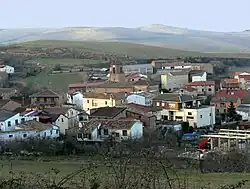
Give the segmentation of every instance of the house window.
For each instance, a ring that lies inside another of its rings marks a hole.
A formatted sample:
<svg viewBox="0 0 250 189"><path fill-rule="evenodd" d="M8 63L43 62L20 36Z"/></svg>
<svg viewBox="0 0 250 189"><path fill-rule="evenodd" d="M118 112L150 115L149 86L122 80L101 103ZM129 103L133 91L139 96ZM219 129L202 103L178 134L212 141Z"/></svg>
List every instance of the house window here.
<svg viewBox="0 0 250 189"><path fill-rule="evenodd" d="M109 133L108 134L108 129L104 129L104 131L103 129L104 135L108 135Z"/></svg>
<svg viewBox="0 0 250 189"><path fill-rule="evenodd" d="M81 138L82 140L83 136L82 133L78 133L77 138Z"/></svg>
<svg viewBox="0 0 250 189"><path fill-rule="evenodd" d="M89 100L87 100L87 103L89 103Z"/></svg>
<svg viewBox="0 0 250 189"><path fill-rule="evenodd" d="M69 111L71 112L71 115L73 115L73 110Z"/></svg>
<svg viewBox="0 0 250 189"><path fill-rule="evenodd" d="M211 113L208 115L211 116Z"/></svg>
<svg viewBox="0 0 250 189"><path fill-rule="evenodd" d="M8 122L8 127L12 126L11 125L11 122L9 120Z"/></svg>
<svg viewBox="0 0 250 189"><path fill-rule="evenodd" d="M33 118L34 121L37 121L37 118Z"/></svg>
<svg viewBox="0 0 250 189"><path fill-rule="evenodd" d="M26 138L27 136L27 134L23 134L23 138Z"/></svg>
<svg viewBox="0 0 250 189"><path fill-rule="evenodd" d="M200 118L202 118L202 115L200 115Z"/></svg>
<svg viewBox="0 0 250 189"><path fill-rule="evenodd" d="M128 136L128 134L127 130L122 130L122 135L124 136Z"/></svg>
<svg viewBox="0 0 250 189"><path fill-rule="evenodd" d="M208 88L208 91L212 91L212 89L210 88Z"/></svg>
<svg viewBox="0 0 250 189"><path fill-rule="evenodd" d="M22 125L25 121L25 118L21 118L21 123Z"/></svg>
<svg viewBox="0 0 250 189"><path fill-rule="evenodd" d="M62 117L61 120L62 124L64 121L64 119Z"/></svg>
<svg viewBox="0 0 250 189"><path fill-rule="evenodd" d="M20 124L18 123L18 119L15 120L15 125L16 125Z"/></svg>
<svg viewBox="0 0 250 189"><path fill-rule="evenodd" d="M47 98L45 96L44 101L45 102L47 102Z"/></svg>
<svg viewBox="0 0 250 189"><path fill-rule="evenodd" d="M202 87L202 92L204 92L204 89Z"/></svg>
<svg viewBox="0 0 250 189"><path fill-rule="evenodd" d="M160 103L158 102L155 104L158 106L160 106Z"/></svg>
<svg viewBox="0 0 250 189"><path fill-rule="evenodd" d="M165 104L163 101L161 104L164 108Z"/></svg>
<svg viewBox="0 0 250 189"><path fill-rule="evenodd" d="M192 112L188 112L188 115L192 115Z"/></svg>
<svg viewBox="0 0 250 189"><path fill-rule="evenodd" d="M46 132L44 132L44 137L46 137Z"/></svg>
<svg viewBox="0 0 250 189"><path fill-rule="evenodd" d="M115 136L118 137L119 137L119 133L115 133Z"/></svg>
<svg viewBox="0 0 250 189"><path fill-rule="evenodd" d="M12 138L13 136L14 135L9 135L9 138Z"/></svg>
<svg viewBox="0 0 250 189"><path fill-rule="evenodd" d="M58 128L56 131L56 134L60 133L59 132Z"/></svg>
<svg viewBox="0 0 250 189"><path fill-rule="evenodd" d="M50 130L50 135L52 135L53 134L53 130Z"/></svg>
<svg viewBox="0 0 250 189"><path fill-rule="evenodd" d="M106 106L108 104L106 100L105 103Z"/></svg>

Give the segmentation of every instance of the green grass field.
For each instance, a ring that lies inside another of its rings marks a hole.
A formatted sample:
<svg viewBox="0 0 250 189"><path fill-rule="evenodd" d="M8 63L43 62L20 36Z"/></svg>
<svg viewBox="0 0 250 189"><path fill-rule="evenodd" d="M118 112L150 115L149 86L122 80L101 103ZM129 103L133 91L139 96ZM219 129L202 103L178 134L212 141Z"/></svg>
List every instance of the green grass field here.
<svg viewBox="0 0 250 189"><path fill-rule="evenodd" d="M3 166L0 170L0 177L8 177L10 171L17 175L20 174L24 175L26 174L30 174L34 175L38 174L42 175L46 174L50 174L50 171L52 168L58 170L59 172L57 176L57 180L67 175L80 169L85 169L85 174L88 175L93 175L91 174L99 175L101 182L105 182L109 181L114 180L121 170L117 167L118 168L111 168L105 165L95 165L88 167L85 161L76 160L69 161L65 161L61 160L48 162L37 161L11 160L12 161L5 160L1 160L0 163ZM246 173L217 173L201 174L197 172L188 172L182 171L178 173L179 180L181 184L185 184L189 186L193 189L199 189L203 186L206 186L207 189L217 189L220 185L231 184L235 184L243 180L248 180L250 175ZM137 175L143 174L139 170L144 168L138 168L134 169L130 168L126 174L139 174ZM159 176L161 177L162 181L166 180L166 177L162 171ZM247 183L246 186L242 187L244 189L250 188L250 183ZM168 173L172 179L176 178L172 173ZM78 177L83 177L82 175L78 175L73 179L81 179ZM186 189L190 189L187 186Z"/></svg>
<svg viewBox="0 0 250 189"><path fill-rule="evenodd" d="M38 62L45 65L53 67L58 64L63 65L85 65L98 64L105 63L105 61L88 59L70 59L64 58L66 59L58 58L43 58L39 59L30 60L33 61Z"/></svg>
<svg viewBox="0 0 250 189"><path fill-rule="evenodd" d="M96 52L103 53L103 52L116 54L117 55L126 55L135 57L140 58L170 58L190 56L216 57L237 58L250 58L250 53L203 53L191 51L185 51L174 49L160 47L150 46L138 44L129 43L115 42L104 42L82 41L62 41L50 40L52 41L46 40L41 40L39 41L35 41L27 42L19 44L23 47L28 48L44 47L51 48L58 48L62 47L71 48L76 48L81 49L86 52Z"/></svg>
<svg viewBox="0 0 250 189"><path fill-rule="evenodd" d="M57 90L61 90L66 91L68 87L69 84L76 83L80 83L83 77L83 76L80 75L85 73L63 73L55 74L41 73L37 75L29 77L23 80L29 87L36 88L40 89L38 88L48 87Z"/></svg>

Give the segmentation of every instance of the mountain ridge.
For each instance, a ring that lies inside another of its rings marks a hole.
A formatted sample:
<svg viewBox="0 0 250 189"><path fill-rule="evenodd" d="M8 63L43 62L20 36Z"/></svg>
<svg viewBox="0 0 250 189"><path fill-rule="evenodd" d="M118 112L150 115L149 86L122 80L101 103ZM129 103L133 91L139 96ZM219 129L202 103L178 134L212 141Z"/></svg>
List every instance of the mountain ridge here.
<svg viewBox="0 0 250 189"><path fill-rule="evenodd" d="M80 41L110 41L125 42L155 46L171 48L175 49L205 52L245 52L250 53L250 32L246 30L241 32L226 32L206 31L175 27L171 26L167 26L160 24L153 24L151 25L134 28L116 27L87 27L87 26L56 28L32 28L0 29L0 44L5 45L30 41L43 40L57 40Z"/></svg>

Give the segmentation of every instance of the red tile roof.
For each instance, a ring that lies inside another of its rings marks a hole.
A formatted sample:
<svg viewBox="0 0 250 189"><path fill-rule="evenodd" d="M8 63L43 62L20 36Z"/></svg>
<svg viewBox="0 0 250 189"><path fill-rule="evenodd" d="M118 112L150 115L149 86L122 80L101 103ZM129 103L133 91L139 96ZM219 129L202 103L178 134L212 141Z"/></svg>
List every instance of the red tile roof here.
<svg viewBox="0 0 250 189"><path fill-rule="evenodd" d="M186 85L187 86L191 86L189 87L196 86L214 86L215 85L215 81L194 81L196 82L191 82Z"/></svg>
<svg viewBox="0 0 250 189"><path fill-rule="evenodd" d="M247 97L247 91L245 90L221 90L216 92L216 96L221 97L232 97L239 98L243 99Z"/></svg>
<svg viewBox="0 0 250 189"><path fill-rule="evenodd" d="M239 75L239 78L241 78L245 80L250 80L250 75Z"/></svg>
<svg viewBox="0 0 250 189"><path fill-rule="evenodd" d="M238 79L227 78L227 79L222 80L227 84L238 84L238 82L239 84Z"/></svg>

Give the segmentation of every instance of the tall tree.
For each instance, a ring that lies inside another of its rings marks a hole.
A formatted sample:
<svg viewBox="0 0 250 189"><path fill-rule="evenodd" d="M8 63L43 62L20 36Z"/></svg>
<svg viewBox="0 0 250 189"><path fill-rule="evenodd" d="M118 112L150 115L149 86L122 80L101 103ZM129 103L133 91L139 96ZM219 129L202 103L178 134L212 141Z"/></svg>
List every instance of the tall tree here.
<svg viewBox="0 0 250 189"><path fill-rule="evenodd" d="M239 121L241 118L241 116L237 114L236 109L234 106L233 102L231 102L229 108L227 110L227 117L228 117L230 121Z"/></svg>

